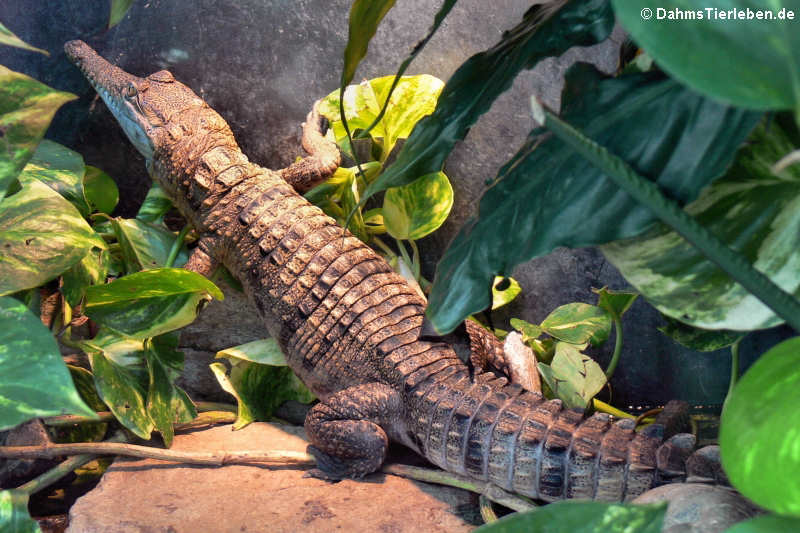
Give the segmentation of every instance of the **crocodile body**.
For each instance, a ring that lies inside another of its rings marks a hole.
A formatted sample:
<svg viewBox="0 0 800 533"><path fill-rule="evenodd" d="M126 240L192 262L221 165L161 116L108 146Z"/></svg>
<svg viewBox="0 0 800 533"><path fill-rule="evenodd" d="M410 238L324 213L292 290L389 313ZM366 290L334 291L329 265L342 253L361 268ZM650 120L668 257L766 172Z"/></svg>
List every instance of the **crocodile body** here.
<svg viewBox="0 0 800 533"><path fill-rule="evenodd" d="M315 475L328 478L360 477L381 467L389 440L402 443L446 470L489 482L521 494L550 501L576 497L613 501L627 500L662 482L684 479L692 444L675 437L663 443L657 426L637 433L631 420L614 421L605 413L584 418L579 411L564 409L559 400L547 400L491 373L476 373L459 358L451 343L421 338L425 301L382 258L298 194L331 175L340 161L337 148L321 136L319 117L312 110L304 129L303 144L312 156L277 173L253 164L241 153L226 122L194 93L164 70L145 78L137 78L106 62L84 43L75 41L66 44L67 55L85 74L145 158L149 170L190 224L203 236L186 267L207 275L221 262L240 280L246 293L262 315L270 335L277 339L291 368L321 400L308 414L306 427L318 465ZM497 353L500 345L495 337L470 327L473 344Z"/></svg>

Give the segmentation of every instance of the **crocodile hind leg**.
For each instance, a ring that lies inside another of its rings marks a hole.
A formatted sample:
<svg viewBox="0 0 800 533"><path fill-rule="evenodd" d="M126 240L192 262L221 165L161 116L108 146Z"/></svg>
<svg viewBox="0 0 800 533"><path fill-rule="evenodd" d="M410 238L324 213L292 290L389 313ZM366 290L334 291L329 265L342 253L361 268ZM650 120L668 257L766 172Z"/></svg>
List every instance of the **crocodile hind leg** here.
<svg viewBox="0 0 800 533"><path fill-rule="evenodd" d="M340 164L341 156L338 148L335 143L325 138L322 133L327 122L319 113L318 109L320 101L316 101L303 126L302 146L310 155L284 169L278 171L282 178L294 188L297 192L302 194L332 176Z"/></svg>
<svg viewBox="0 0 800 533"><path fill-rule="evenodd" d="M318 468L308 472L309 476L322 479L335 480L346 478L359 478L379 469L384 460L389 440L381 425L390 423L400 416L403 408L401 395L397 391L385 384L375 382L350 387L336 393L313 407L306 417L305 428L312 445L307 450L316 458Z"/></svg>

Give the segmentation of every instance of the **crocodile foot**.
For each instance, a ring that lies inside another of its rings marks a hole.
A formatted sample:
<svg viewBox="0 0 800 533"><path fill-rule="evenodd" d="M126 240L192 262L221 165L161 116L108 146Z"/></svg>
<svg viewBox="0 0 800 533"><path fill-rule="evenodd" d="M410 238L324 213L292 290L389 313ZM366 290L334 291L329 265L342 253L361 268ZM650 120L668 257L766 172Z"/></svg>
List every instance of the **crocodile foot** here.
<svg viewBox="0 0 800 533"><path fill-rule="evenodd" d="M307 446L307 453L311 454L317 461L317 467L305 473L303 477L309 477L329 481L339 481L343 479L358 479L362 478L366 475L375 471L375 461L366 459L358 460L343 461L326 453L312 445Z"/></svg>

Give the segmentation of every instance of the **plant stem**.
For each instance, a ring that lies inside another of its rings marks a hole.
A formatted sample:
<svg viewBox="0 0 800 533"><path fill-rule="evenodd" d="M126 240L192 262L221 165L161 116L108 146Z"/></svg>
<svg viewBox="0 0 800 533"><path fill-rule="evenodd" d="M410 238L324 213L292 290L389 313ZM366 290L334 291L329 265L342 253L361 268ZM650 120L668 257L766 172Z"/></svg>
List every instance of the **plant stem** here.
<svg viewBox="0 0 800 533"><path fill-rule="evenodd" d="M83 454L69 458L50 470L15 489L29 496L51 485L74 470L95 459L98 456L91 454ZM104 441L110 443L117 443L124 442L125 438L123 432L119 432L106 441ZM0 451L5 448L0 447Z"/></svg>
<svg viewBox="0 0 800 533"><path fill-rule="evenodd" d="M87 443L49 444L41 446L10 446L0 447L0 457L28 459L39 458L50 458L75 454L118 455L153 459L173 462L215 466L230 464L276 463L291 463L301 465L315 465L314 457L304 452L290 451L280 451L246 450L234 452L188 452L115 442L107 442Z"/></svg>
<svg viewBox="0 0 800 533"><path fill-rule="evenodd" d="M622 350L623 343L622 318L615 313L611 313L616 335L615 340L615 348L610 362L605 372L607 380L610 380L618 364Z"/></svg>
<svg viewBox="0 0 800 533"><path fill-rule="evenodd" d="M68 426L76 424L86 423L110 422L115 420L114 414L109 411L96 412L97 418L91 418L79 415L61 415L43 418L42 420L45 425L54 426ZM233 413L237 413L237 407L231 404L212 402L199 401L194 402L198 413L215 411ZM182 424L177 424L176 427L182 426ZM186 423L191 424L192 422Z"/></svg>
<svg viewBox="0 0 800 533"><path fill-rule="evenodd" d="M182 246L186 236L191 229L191 225L187 223L181 230L178 235L171 248L168 256L164 266L168 268L172 267Z"/></svg>
<svg viewBox="0 0 800 533"><path fill-rule="evenodd" d="M730 396L735 386L738 381L739 375L739 350L741 339L730 346L731 352L731 372L728 393L727 391L726 400Z"/></svg>
<svg viewBox="0 0 800 533"><path fill-rule="evenodd" d="M407 251L401 240L397 239L396 240L397 245L402 257L409 269L412 269L413 274L413 262L409 256Z"/></svg>
<svg viewBox="0 0 800 533"><path fill-rule="evenodd" d="M439 484L463 489L480 494L485 494L488 499L516 511L524 511L536 508L536 505L525 498L508 492L490 483L472 480L459 475L443 471L405 465L385 465L381 470L387 473L421 481Z"/></svg>
<svg viewBox="0 0 800 533"><path fill-rule="evenodd" d="M703 255L714 263L800 333L800 302L791 294L784 291L766 276L757 270L740 254L732 249L673 202L662 195L657 184L639 176L626 162L545 109L545 125L552 133L599 169L623 190L649 209L660 219L696 248Z"/></svg>
<svg viewBox="0 0 800 533"><path fill-rule="evenodd" d="M421 276L420 253L415 241L409 238L409 242L412 249L412 269L414 273L415 279L419 280Z"/></svg>
<svg viewBox="0 0 800 533"><path fill-rule="evenodd" d="M376 236L373 236L373 242L383 251L391 258L398 256L383 240Z"/></svg>

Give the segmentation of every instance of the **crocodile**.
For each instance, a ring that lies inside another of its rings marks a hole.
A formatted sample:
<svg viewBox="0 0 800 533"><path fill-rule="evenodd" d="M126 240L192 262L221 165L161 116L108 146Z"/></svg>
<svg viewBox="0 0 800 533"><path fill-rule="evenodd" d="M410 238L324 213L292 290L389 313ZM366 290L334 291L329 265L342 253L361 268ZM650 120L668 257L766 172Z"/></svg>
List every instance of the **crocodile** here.
<svg viewBox="0 0 800 533"><path fill-rule="evenodd" d="M573 497L624 502L662 483L710 477L707 459L715 450L694 451L694 436L679 433L664 440L662 426L652 425L637 433L634 422L598 412L586 418L581 410L564 408L562 402L522 388L491 368L503 370L503 344L489 332L467 320L466 325L474 365L468 365L457 352L455 342L423 335L425 300L375 252L310 203L300 194L331 176L341 161L337 146L322 135L325 125L314 104L303 126L302 145L310 156L277 172L254 164L241 152L226 121L189 88L164 69L141 79L111 64L80 40L65 43L66 56L82 71L146 161L146 168L201 237L185 268L208 276L221 264L237 277L284 353L289 366L320 400L306 416L305 426L317 467L310 474L325 479L359 478L381 468L390 440L401 443L441 468L546 502Z"/></svg>

